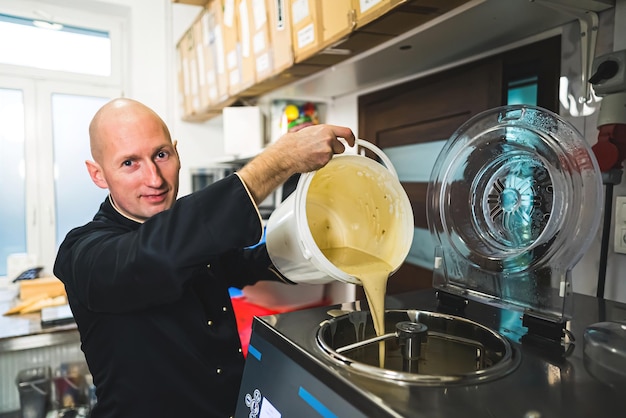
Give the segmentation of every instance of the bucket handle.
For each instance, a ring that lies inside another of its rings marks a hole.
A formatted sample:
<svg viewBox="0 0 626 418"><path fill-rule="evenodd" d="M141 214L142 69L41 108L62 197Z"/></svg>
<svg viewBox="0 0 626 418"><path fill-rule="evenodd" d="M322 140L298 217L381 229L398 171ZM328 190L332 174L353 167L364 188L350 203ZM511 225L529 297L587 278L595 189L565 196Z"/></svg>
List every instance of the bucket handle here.
<svg viewBox="0 0 626 418"><path fill-rule="evenodd" d="M358 155L358 147L366 148L371 151L375 154L381 159L383 164L394 177L399 178L396 171L391 161L385 153L378 147L372 143L363 139L356 139L354 147L346 147L345 154L353 154Z"/></svg>

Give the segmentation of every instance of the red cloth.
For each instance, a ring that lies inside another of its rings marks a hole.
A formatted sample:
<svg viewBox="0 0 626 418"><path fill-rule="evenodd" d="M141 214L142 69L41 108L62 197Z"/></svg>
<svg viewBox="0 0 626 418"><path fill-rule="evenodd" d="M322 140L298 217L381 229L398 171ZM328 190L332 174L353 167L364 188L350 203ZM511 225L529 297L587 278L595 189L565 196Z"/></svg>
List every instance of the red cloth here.
<svg viewBox="0 0 626 418"><path fill-rule="evenodd" d="M251 334L251 329L254 316L261 316L279 313L279 311L273 310L256 305L247 302L245 297L235 297L231 299L236 319L239 334L244 355L245 357L247 355L248 347Z"/></svg>
<svg viewBox="0 0 626 418"><path fill-rule="evenodd" d="M231 298L233 308L236 318L238 330L244 355L245 357L247 353L252 330L252 324L254 316L262 316L288 312L313 307L327 305L327 301L323 300L317 303L312 304L305 307L292 308L286 307L277 307L272 309L253 304L248 302L245 297L241 296Z"/></svg>

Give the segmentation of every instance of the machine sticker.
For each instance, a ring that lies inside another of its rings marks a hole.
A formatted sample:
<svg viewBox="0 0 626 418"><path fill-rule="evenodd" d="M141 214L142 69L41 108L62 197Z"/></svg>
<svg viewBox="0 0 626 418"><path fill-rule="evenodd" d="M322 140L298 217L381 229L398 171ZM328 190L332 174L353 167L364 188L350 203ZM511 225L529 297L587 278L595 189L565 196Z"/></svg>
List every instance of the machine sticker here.
<svg viewBox="0 0 626 418"><path fill-rule="evenodd" d="M263 399L259 416L259 418L281 418L281 413L271 404L267 398L263 397Z"/></svg>
<svg viewBox="0 0 626 418"><path fill-rule="evenodd" d="M261 393L259 389L255 389L252 395L248 393L245 396L245 402L246 406L250 409L249 418L281 418L281 414L266 397L262 397Z"/></svg>
<svg viewBox="0 0 626 418"><path fill-rule="evenodd" d="M255 389L252 396L248 392L245 396L245 404L250 410L249 418L257 418L260 411L260 404L262 399L260 389Z"/></svg>

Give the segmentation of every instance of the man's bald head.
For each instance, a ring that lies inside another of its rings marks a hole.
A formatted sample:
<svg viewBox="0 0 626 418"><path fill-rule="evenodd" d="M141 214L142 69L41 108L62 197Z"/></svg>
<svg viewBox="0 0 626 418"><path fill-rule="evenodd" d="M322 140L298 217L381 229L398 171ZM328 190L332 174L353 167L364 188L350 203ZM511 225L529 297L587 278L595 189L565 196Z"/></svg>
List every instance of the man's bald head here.
<svg viewBox="0 0 626 418"><path fill-rule="evenodd" d="M180 161L176 147L163 120L151 109L137 101L120 97L105 104L95 115L89 127L91 150L94 161L85 161L90 176L97 187L109 189L111 200L119 211L126 216L141 222L162 211L170 208L175 202L178 193L179 181Z"/></svg>
<svg viewBox="0 0 626 418"><path fill-rule="evenodd" d="M89 126L89 130L91 153L93 158L98 164L102 164L103 160L103 151L106 146L106 141L113 141L120 136L127 126L131 126L146 118L151 118L162 126L163 131L167 138L171 141L171 137L168 128L162 119L151 109L138 101L126 98L116 98L107 103L96 112Z"/></svg>

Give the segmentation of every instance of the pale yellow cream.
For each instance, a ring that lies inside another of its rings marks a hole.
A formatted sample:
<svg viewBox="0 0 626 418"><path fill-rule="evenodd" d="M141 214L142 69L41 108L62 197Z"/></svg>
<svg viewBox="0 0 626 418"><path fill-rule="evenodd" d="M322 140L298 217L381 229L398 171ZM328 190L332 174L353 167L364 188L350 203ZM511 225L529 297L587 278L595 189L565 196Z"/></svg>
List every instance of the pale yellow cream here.
<svg viewBox="0 0 626 418"><path fill-rule="evenodd" d="M384 319L385 309L384 303L387 283L392 267L384 261L374 256L353 248L345 247L337 248L323 249L322 252L326 258L338 268L347 273L359 279L363 285L376 333L379 337L385 333L385 323ZM379 343L379 359L380 367L384 367L385 353L385 346L384 341Z"/></svg>
<svg viewBox="0 0 626 418"><path fill-rule="evenodd" d="M375 162L360 156L347 156L335 159L318 171L312 180L307 194L306 207L307 222L313 238L316 244L328 261L347 274L358 279L364 288L376 334L380 336L384 334L384 303L387 281L393 269L390 264L396 263L407 233L403 228L402 217L404 213L400 198L401 186L397 190L392 187L394 181L387 169ZM384 367L385 352L383 341L380 345L380 367Z"/></svg>

